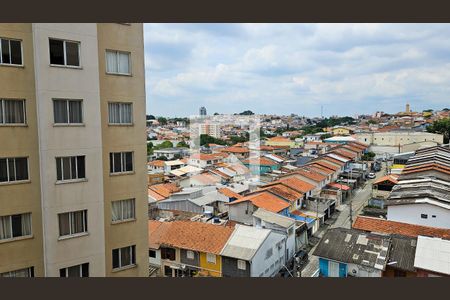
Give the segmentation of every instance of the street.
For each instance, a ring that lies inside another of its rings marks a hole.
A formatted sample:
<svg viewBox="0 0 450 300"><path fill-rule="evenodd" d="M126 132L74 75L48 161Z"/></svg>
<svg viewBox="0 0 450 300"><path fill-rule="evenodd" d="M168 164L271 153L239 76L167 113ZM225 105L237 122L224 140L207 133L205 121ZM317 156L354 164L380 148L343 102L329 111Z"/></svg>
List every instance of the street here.
<svg viewBox="0 0 450 300"><path fill-rule="evenodd" d="M385 166L383 165L382 169L376 173L376 179L368 179L361 188L354 190L351 197L351 202L349 198L345 204L340 205L340 212L337 210L331 220L335 222L330 226L323 225L314 236L321 239L328 228L336 228L341 227L350 228L350 217L349 213L350 211L349 207L350 201L352 204L352 210L353 222L356 217L361 211L367 203L371 196L372 188L372 183L379 178L385 176ZM303 277L313 277L318 276L319 262L318 257L312 255L318 243L309 251L309 260L302 270L301 275Z"/></svg>

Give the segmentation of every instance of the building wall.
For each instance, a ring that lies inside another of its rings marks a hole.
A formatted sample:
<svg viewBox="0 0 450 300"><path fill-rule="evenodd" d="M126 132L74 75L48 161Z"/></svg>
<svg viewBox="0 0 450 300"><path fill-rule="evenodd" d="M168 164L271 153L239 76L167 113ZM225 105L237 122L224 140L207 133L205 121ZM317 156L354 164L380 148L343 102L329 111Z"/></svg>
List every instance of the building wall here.
<svg viewBox="0 0 450 300"><path fill-rule="evenodd" d="M238 259L229 257L222 256L222 276L225 277L250 277L250 269L251 267L248 261L245 261L246 266L246 270L239 269L237 265L238 263Z"/></svg>
<svg viewBox="0 0 450 300"><path fill-rule="evenodd" d="M101 122L103 149L102 157L103 163L104 191L104 222L106 243L105 248L106 276L148 276L148 249L147 242L148 238L147 195L146 139L146 115L144 52L143 29L143 24L134 24L102 23L97 25L98 41L98 57L100 89L101 117ZM106 67L105 63L106 49L126 51L131 52L131 76L116 75L106 74ZM109 176L109 153L117 151L134 151L134 174L115 176ZM133 118L133 126L116 126L108 125L108 105L110 101L132 102ZM135 198L136 204L136 221L117 224L111 224L111 201ZM136 267L119 272L112 272L112 249L136 244Z"/></svg>
<svg viewBox="0 0 450 300"><path fill-rule="evenodd" d="M426 204L406 204L404 205L394 205L388 206L387 213L387 219L389 220L407 223L420 225L427 226L445 228L450 228L450 210L445 209L434 205ZM425 219L421 218L421 214L427 214L429 218ZM435 214L435 218L431 217Z"/></svg>
<svg viewBox="0 0 450 300"><path fill-rule="evenodd" d="M222 259L220 255L216 255L216 263L211 263L207 261L207 253L201 252L200 255L200 266L203 270L201 271L206 271L208 275L214 277L218 277L222 276Z"/></svg>
<svg viewBox="0 0 450 300"><path fill-rule="evenodd" d="M188 250L182 249L180 249L180 262L183 264L194 266L200 266L200 256L198 252L196 251L192 251L194 254L194 258L192 259L188 258L187 255Z"/></svg>
<svg viewBox="0 0 450 300"><path fill-rule="evenodd" d="M26 268L33 266L35 276L40 277L44 276L42 229L42 214L40 189L39 156L35 87L33 45L32 24L16 23L12 24L0 23L0 37L22 40L22 53L23 67L15 67L0 65L0 99L5 98L25 99L26 104L26 126L0 126L0 157L15 157L24 156L28 157L30 182L18 184L0 184L0 216L32 212L32 238L6 242L0 240L0 273Z"/></svg>
<svg viewBox="0 0 450 300"><path fill-rule="evenodd" d="M283 265L286 258L286 250L284 240L285 239L284 235L274 232L270 232L268 236L260 247L257 252L252 259L251 264L251 277L272 277L279 272ZM272 255L268 258L266 254L269 249L272 249ZM281 248L279 248L275 245L281 241Z"/></svg>
<svg viewBox="0 0 450 300"><path fill-rule="evenodd" d="M38 116L41 187L43 213L44 245L46 276L59 276L59 269L61 268L88 262L90 276L105 276L104 254L103 197L102 154L99 83L97 47L97 30L95 24L53 24L33 23L34 54L36 81L36 95ZM51 67L49 57L49 38L67 39L80 42L80 58L81 68ZM62 98L83 99L83 108L84 126L61 127L53 125L53 98ZM56 156L86 155L86 181L66 184L56 184ZM64 240L60 240L57 213L88 209L88 235Z"/></svg>
<svg viewBox="0 0 450 300"><path fill-rule="evenodd" d="M246 202L242 202L237 204L229 205L229 219L237 222L246 224L251 225L253 221L253 217L252 217L254 210L256 210L251 202L247 201Z"/></svg>
<svg viewBox="0 0 450 300"><path fill-rule="evenodd" d="M436 142L442 144L443 142L443 135L439 134L435 134L426 132L380 132L378 133L360 133L356 134L357 141L371 145L386 146L396 146L410 144L414 143L429 142Z"/></svg>

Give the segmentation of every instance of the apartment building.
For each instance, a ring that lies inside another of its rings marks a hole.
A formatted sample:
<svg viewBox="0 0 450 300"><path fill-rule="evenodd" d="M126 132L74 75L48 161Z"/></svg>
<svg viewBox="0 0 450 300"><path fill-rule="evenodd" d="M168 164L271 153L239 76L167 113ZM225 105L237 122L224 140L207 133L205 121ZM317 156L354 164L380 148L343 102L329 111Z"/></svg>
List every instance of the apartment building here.
<svg viewBox="0 0 450 300"><path fill-rule="evenodd" d="M144 276L148 275L147 256L147 223L145 113L145 99L143 29L142 24L0 24L0 140L4 141L0 149L0 276L50 276Z"/></svg>

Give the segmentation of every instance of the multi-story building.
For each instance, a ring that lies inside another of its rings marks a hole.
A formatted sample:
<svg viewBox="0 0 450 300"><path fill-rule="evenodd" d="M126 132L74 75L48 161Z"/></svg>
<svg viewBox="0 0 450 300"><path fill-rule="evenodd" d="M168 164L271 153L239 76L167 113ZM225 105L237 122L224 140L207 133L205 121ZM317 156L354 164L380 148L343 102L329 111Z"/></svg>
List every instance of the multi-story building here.
<svg viewBox="0 0 450 300"><path fill-rule="evenodd" d="M148 275L147 256L147 219L145 127L145 99L143 29L142 24L118 24L0 24L0 140L4 141L0 149L0 276L144 276Z"/></svg>

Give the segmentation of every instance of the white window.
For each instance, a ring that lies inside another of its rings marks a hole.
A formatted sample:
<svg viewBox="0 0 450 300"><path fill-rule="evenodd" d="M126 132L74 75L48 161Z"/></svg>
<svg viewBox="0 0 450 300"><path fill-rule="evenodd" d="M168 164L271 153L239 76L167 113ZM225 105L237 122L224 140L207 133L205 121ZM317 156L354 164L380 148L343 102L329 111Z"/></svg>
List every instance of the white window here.
<svg viewBox="0 0 450 300"><path fill-rule="evenodd" d="M83 264L77 265L65 268L60 269L60 277L89 277L89 263L85 263Z"/></svg>
<svg viewBox="0 0 450 300"><path fill-rule="evenodd" d="M16 182L25 181L29 179L28 164L28 157L16 157L14 158L0 158L0 183Z"/></svg>
<svg viewBox="0 0 450 300"><path fill-rule="evenodd" d="M131 75L131 71L130 56L131 56L130 52L119 51L113 50L106 50L106 73L117 74Z"/></svg>
<svg viewBox="0 0 450 300"><path fill-rule="evenodd" d="M133 170L133 152L113 152L115 153L110 153L110 172L111 174L116 173L121 173L132 172Z"/></svg>
<svg viewBox="0 0 450 300"><path fill-rule="evenodd" d="M82 104L82 100L53 99L54 117L54 124L82 124L83 122Z"/></svg>
<svg viewBox="0 0 450 300"><path fill-rule="evenodd" d="M0 38L0 64L12 65L16 65L20 66L23 65L22 58L22 42L19 40L12 39Z"/></svg>
<svg viewBox="0 0 450 300"><path fill-rule="evenodd" d="M28 267L30 268L26 268L12 271L1 273L0 274L0 278L3 277L34 277L34 267Z"/></svg>
<svg viewBox="0 0 450 300"><path fill-rule="evenodd" d="M135 199L126 199L128 200L123 200L113 201L112 204L112 222L116 222L135 219Z"/></svg>
<svg viewBox="0 0 450 300"><path fill-rule="evenodd" d="M113 269L121 268L127 266L135 265L136 264L135 257L135 245L130 246L111 250L112 251L112 261Z"/></svg>
<svg viewBox="0 0 450 300"><path fill-rule="evenodd" d="M81 179L85 179L85 156L71 156L67 157L56 157L57 179L59 181L65 181Z"/></svg>
<svg viewBox="0 0 450 300"><path fill-rule="evenodd" d="M216 255L209 253L207 253L206 258L207 258L207 262L209 263L216 264Z"/></svg>
<svg viewBox="0 0 450 300"><path fill-rule="evenodd" d="M80 43L73 41L68 41L56 39L49 39L50 64L53 65L67 66L78 67L80 66Z"/></svg>
<svg viewBox="0 0 450 300"><path fill-rule="evenodd" d="M81 211L76 211L58 214L59 222L59 237L66 236L75 235L81 233L88 232L87 225L87 210L79 210Z"/></svg>
<svg viewBox="0 0 450 300"><path fill-rule="evenodd" d="M112 102L108 103L109 124L132 124L133 120L132 115L132 103Z"/></svg>
<svg viewBox="0 0 450 300"><path fill-rule="evenodd" d="M241 270L246 270L246 262L243 260L237 260L237 268Z"/></svg>
<svg viewBox="0 0 450 300"><path fill-rule="evenodd" d="M12 239L25 236L31 236L32 232L31 227L31 213L25 213L23 214L10 215L4 216L0 216L0 240Z"/></svg>
<svg viewBox="0 0 450 300"><path fill-rule="evenodd" d="M187 258L190 259L194 259L194 252L189 250L187 252Z"/></svg>
<svg viewBox="0 0 450 300"><path fill-rule="evenodd" d="M26 115L25 100L21 99L0 99L0 125L11 124L26 124Z"/></svg>

